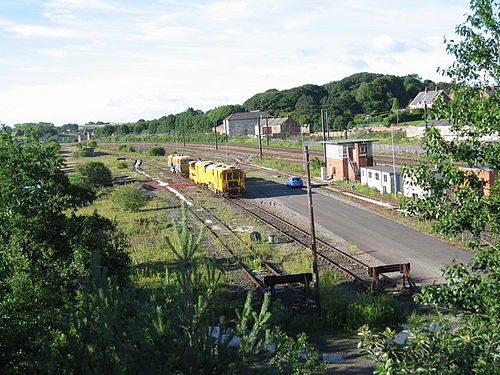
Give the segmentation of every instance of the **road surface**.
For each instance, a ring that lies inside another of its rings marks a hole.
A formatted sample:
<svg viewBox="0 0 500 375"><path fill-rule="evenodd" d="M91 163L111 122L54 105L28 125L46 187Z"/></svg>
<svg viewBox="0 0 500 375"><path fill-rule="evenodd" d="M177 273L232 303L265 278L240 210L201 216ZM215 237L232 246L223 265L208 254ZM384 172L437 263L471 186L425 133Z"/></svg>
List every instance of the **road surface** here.
<svg viewBox="0 0 500 375"><path fill-rule="evenodd" d="M372 265L410 262L412 279L418 283L429 283L435 280L442 281L440 268L455 258L467 262L472 258L471 253L451 245L441 240L394 220L351 201L332 195L320 192L318 188L313 188L313 200L315 220L316 224L330 231L342 239L355 244L363 251L375 259ZM280 183L259 178L248 178L247 183L247 198L271 198L308 219L308 207L306 193L306 189L291 189Z"/></svg>

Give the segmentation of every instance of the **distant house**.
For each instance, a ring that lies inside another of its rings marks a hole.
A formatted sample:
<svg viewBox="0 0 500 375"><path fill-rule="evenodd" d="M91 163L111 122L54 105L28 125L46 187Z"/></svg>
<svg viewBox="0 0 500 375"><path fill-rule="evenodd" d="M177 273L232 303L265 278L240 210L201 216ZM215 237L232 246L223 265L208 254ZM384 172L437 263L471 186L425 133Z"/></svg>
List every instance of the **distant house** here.
<svg viewBox="0 0 500 375"><path fill-rule="evenodd" d="M95 133L93 128L84 128L82 131L82 133L78 134L78 142L82 142L91 140L94 137Z"/></svg>
<svg viewBox="0 0 500 375"><path fill-rule="evenodd" d="M443 90L438 89L436 90L428 90L426 87L424 91L418 93L417 95L409 105L408 108L410 110L423 109L428 108L426 109L431 109L435 101L441 96L445 101L450 101L451 99L447 93Z"/></svg>
<svg viewBox="0 0 500 375"><path fill-rule="evenodd" d="M239 113L235 113L227 117L223 122L223 133L224 133L232 137L241 136L256 136L255 130L258 129L259 122L261 117L270 117L270 115L266 113L259 110Z"/></svg>
<svg viewBox="0 0 500 375"><path fill-rule="evenodd" d="M406 136L410 138L422 138L425 132L427 126L434 126L439 132L441 136L445 141L450 142L457 139L461 139L452 130L452 124L446 120L429 120L427 123L423 122L416 126L411 126L406 129ZM496 142L500 141L500 135L498 132L495 134L491 134L480 138L480 142Z"/></svg>
<svg viewBox="0 0 500 375"><path fill-rule="evenodd" d="M402 192L401 169L398 167L394 168L391 166L372 166L370 167L364 167L360 168L361 178L361 183L370 187L375 188L380 191L381 194L398 192Z"/></svg>
<svg viewBox="0 0 500 375"><path fill-rule="evenodd" d="M441 135L445 140L450 141L454 139L454 136L451 131L451 123L446 120L429 120L427 123L423 122L415 126L411 126L406 128L406 136L410 138L422 138L425 132L427 126L434 126L439 131Z"/></svg>
<svg viewBox="0 0 500 375"><path fill-rule="evenodd" d="M300 135L301 129L301 125L296 121L291 118L291 116L286 117L265 117L261 118L260 122L260 135L268 135L271 137L279 137L285 135ZM258 128L256 126L255 134L259 134Z"/></svg>

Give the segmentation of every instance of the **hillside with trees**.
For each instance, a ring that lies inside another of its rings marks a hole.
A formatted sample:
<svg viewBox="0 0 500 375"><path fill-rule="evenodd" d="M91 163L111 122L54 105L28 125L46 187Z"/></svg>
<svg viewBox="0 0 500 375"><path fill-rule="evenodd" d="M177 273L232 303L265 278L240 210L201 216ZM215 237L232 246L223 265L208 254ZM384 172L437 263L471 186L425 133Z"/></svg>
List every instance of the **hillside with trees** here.
<svg viewBox="0 0 500 375"><path fill-rule="evenodd" d="M399 76L362 72L322 85L308 84L284 90L271 89L254 95L242 104L220 106L205 112L191 108L177 114L170 114L154 120L140 120L134 123L120 124L109 124L96 128L96 135L101 138L113 135L178 133L206 133L216 124L221 124L223 119L236 112L261 110L275 116L291 116L300 122L311 124L313 129L317 131L321 128L320 112L322 108L330 113L331 127L338 130L376 120L380 121L391 115L391 110L404 107L421 91L427 88L432 90L438 87L448 91L452 88L451 84L443 82L436 83L430 80L424 80L415 74ZM416 116L421 119L421 113Z"/></svg>

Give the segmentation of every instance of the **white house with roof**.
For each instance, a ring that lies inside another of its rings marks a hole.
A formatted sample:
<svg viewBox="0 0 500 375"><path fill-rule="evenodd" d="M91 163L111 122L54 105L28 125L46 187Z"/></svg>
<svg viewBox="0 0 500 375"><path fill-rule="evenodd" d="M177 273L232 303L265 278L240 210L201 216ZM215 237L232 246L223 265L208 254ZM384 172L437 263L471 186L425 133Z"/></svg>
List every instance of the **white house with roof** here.
<svg viewBox="0 0 500 375"><path fill-rule="evenodd" d="M241 136L256 136L255 130L258 127L261 117L270 117L270 115L266 113L259 110L248 112L234 113L223 120L223 130L222 132L232 137ZM216 130L220 133L219 129Z"/></svg>
<svg viewBox="0 0 500 375"><path fill-rule="evenodd" d="M389 193L402 192L401 170L399 167L385 166L370 166L360 168L361 179L361 183L370 187L377 189L382 194Z"/></svg>
<svg viewBox="0 0 500 375"><path fill-rule="evenodd" d="M409 105L408 108L409 110L422 109L426 108L431 109L434 103L438 98L442 97L446 101L450 101L451 99L445 91L438 88L435 90L428 90L426 87L425 90L417 94L417 95Z"/></svg>

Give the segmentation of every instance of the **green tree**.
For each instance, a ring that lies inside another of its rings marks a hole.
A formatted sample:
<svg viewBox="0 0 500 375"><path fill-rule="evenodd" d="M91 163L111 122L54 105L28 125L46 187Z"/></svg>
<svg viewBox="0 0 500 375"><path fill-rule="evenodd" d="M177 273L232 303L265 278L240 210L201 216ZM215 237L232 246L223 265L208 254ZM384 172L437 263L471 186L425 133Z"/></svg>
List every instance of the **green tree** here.
<svg viewBox="0 0 500 375"><path fill-rule="evenodd" d="M0 351L0 361L4 374L35 373L50 353L51 329L59 324L62 309L89 281L91 260L98 256L98 266L107 268L109 275L116 278L120 284L127 284L130 259L125 251L126 241L110 221L95 214L90 216L76 216L74 210L89 203L95 198L94 193L71 184L62 169L64 161L53 144L34 141L23 143L16 142L10 135L0 134Z"/></svg>
<svg viewBox="0 0 500 375"><path fill-rule="evenodd" d="M152 147L151 147L148 153L149 155L154 156L164 156L165 154L165 148L160 146L154 146Z"/></svg>
<svg viewBox="0 0 500 375"><path fill-rule="evenodd" d="M445 142L432 127L425 134L425 145L428 157L432 164L437 164L438 177L422 165L408 173L432 193L423 198L413 198L405 205L412 211L435 221L435 227L441 232L451 236L467 230L477 236L487 227L495 237L500 233L499 216L500 191L498 183L487 198L481 188L483 184L476 176L458 171L450 161L462 161L474 166L478 160L498 170L499 146L481 142L480 136L497 133L500 120L500 102L497 89L490 97L481 97L480 92L490 81L498 85L500 76L500 56L498 52L500 29L500 2L496 0L470 0L471 13L463 24L457 26L456 33L462 37L458 42L448 41L447 51L455 56L456 60L450 68L442 71L453 79L456 99L448 103L439 103L436 115L448 119L453 125L452 129L458 137L454 142ZM396 333L389 329L382 333L372 332L365 328L361 333L361 346L377 363L377 374L477 374L483 375L500 374L500 360L498 354L498 343L500 339L500 250L495 242L477 250L470 264L463 264L456 261L444 268L445 284L426 286L415 298L417 302L431 304L440 308L450 309L456 319L452 324L443 316L438 323L427 327L418 326L408 332L409 336L402 345L394 343Z"/></svg>
<svg viewBox="0 0 500 375"><path fill-rule="evenodd" d="M114 199L114 203L124 210L129 211L136 212L147 204L148 198L145 192L141 190L139 190L137 186L126 185L115 190L113 194Z"/></svg>
<svg viewBox="0 0 500 375"><path fill-rule="evenodd" d="M93 161L80 164L76 167L76 171L71 180L81 186L89 188L93 188L110 185L112 184L112 175L110 170L101 162L95 162Z"/></svg>
<svg viewBox="0 0 500 375"><path fill-rule="evenodd" d="M500 58L498 52L500 29L499 12L500 6L498 1L471 0L471 9L474 13L468 16L466 22L456 27L457 34L465 39L458 42L448 41L447 52L455 56L456 60L450 68L442 71L453 79L455 100L448 102L440 101L433 112L435 117L448 120L452 125L452 131L457 139L451 142L445 141L436 129L431 127L426 131L423 143L427 153L427 158L437 169L437 173L430 173L425 165L405 171L406 175L433 193L423 197L414 197L404 202L408 212L420 215L424 218L434 220L436 230L450 237L468 231L476 237L487 227L496 232L500 227L500 212L498 207L500 187L493 188L489 196L485 196L482 189L484 182L472 173L467 173L456 168L453 163L462 162L471 167L480 166L488 166L497 171L500 169L500 144L482 141L481 137L498 134L500 120L500 93L495 89L490 97L481 97L481 90L488 86L491 81L498 86L500 79Z"/></svg>

